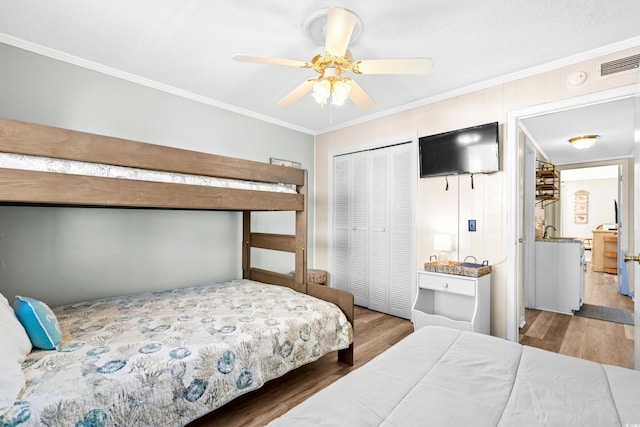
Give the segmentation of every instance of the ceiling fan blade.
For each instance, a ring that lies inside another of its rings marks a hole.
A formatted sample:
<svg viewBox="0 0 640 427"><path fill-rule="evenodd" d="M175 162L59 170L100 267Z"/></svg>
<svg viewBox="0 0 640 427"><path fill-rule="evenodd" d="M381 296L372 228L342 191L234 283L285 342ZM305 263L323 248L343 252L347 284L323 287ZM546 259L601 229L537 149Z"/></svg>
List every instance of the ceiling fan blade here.
<svg viewBox="0 0 640 427"><path fill-rule="evenodd" d="M240 62L246 62L281 65L304 68L309 68L313 65L303 61L286 59L265 57L256 56L242 55L238 54L233 56L233 59Z"/></svg>
<svg viewBox="0 0 640 427"><path fill-rule="evenodd" d="M293 104L312 89L314 84L317 82L317 79L309 79L298 86L290 92L277 103L278 106L284 107L289 106Z"/></svg>
<svg viewBox="0 0 640 427"><path fill-rule="evenodd" d="M325 52L338 57L344 56L356 23L356 16L344 9L340 8L330 8L328 12L326 31Z"/></svg>
<svg viewBox="0 0 640 427"><path fill-rule="evenodd" d="M374 106L375 102L355 81L351 79L345 79L346 82L351 86L351 90L349 96L351 100L356 106L362 110L368 109Z"/></svg>
<svg viewBox="0 0 640 427"><path fill-rule="evenodd" d="M426 74L432 69L432 62L431 58L416 58L412 59L391 59L369 60L365 60L357 62L354 67L354 72L361 74Z"/></svg>

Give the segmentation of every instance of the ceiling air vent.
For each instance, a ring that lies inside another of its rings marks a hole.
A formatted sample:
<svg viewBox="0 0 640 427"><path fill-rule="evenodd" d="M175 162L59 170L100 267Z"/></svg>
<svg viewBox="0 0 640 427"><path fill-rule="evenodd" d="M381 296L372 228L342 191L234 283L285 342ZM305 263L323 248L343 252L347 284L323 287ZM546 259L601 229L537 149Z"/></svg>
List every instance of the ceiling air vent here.
<svg viewBox="0 0 640 427"><path fill-rule="evenodd" d="M631 71L637 69L639 66L640 58L640 54L634 55L618 59L607 62L600 63L599 68L600 76L603 77L627 71Z"/></svg>

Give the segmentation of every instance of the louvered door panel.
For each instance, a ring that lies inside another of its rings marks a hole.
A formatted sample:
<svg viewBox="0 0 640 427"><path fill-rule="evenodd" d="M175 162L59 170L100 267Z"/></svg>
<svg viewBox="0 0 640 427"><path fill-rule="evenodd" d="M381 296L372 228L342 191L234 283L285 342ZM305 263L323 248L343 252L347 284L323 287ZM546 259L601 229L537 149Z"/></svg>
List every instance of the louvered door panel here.
<svg viewBox="0 0 640 427"><path fill-rule="evenodd" d="M368 307L369 301L369 286L368 282L369 272L368 254L369 214L369 157L367 152L352 155L351 174L349 182L350 191L351 233L351 258L350 275L351 291L354 296L355 304Z"/></svg>
<svg viewBox="0 0 640 427"><path fill-rule="evenodd" d="M393 147L390 156L391 161L390 174L390 243L389 266L391 281L389 289L390 293L389 300L389 313L398 316L406 318L411 318L411 297L414 284L412 279L415 268L412 255L413 247L413 216L414 208L412 179L416 178L408 171L412 170L411 163L412 159L410 143Z"/></svg>
<svg viewBox="0 0 640 427"><path fill-rule="evenodd" d="M350 291L350 237L351 233L350 228L350 194L349 189L350 167L350 158L343 156L334 158L333 213L333 243L334 265L331 274L332 285L337 288Z"/></svg>
<svg viewBox="0 0 640 427"><path fill-rule="evenodd" d="M387 313L389 309L389 236L388 230L389 194L389 157L385 150L376 150L371 153L371 163L370 218L369 271L369 308Z"/></svg>

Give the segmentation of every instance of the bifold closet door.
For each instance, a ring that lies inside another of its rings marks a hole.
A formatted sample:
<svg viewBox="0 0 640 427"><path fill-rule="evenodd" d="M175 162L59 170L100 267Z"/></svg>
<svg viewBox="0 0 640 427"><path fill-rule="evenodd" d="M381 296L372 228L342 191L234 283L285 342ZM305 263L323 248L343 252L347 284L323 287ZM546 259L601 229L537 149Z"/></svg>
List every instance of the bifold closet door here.
<svg viewBox="0 0 640 427"><path fill-rule="evenodd" d="M414 183L417 179L416 174L412 173L413 158L410 143L390 148L389 161L389 275L389 314L411 319L412 292L415 285L414 245L415 227Z"/></svg>
<svg viewBox="0 0 640 427"><path fill-rule="evenodd" d="M369 157L367 152L362 152L339 157L335 159L334 167L334 283L336 287L350 291L354 296L355 304L365 307L369 306L369 287L368 283L369 273L368 241L369 197Z"/></svg>
<svg viewBox="0 0 640 427"><path fill-rule="evenodd" d="M413 260L413 185L411 143L334 157L333 194L333 286L353 292L356 305L406 318L411 317L411 303Z"/></svg>
<svg viewBox="0 0 640 427"><path fill-rule="evenodd" d="M412 261L413 211L411 176L411 144L404 144L370 152L371 161L370 183L370 203L369 286L369 308L405 318L411 318Z"/></svg>
<svg viewBox="0 0 640 427"><path fill-rule="evenodd" d="M369 259L370 263L369 276L369 303L368 308L387 313L389 312L389 227L389 158L387 150L382 149L370 152L370 216L371 226L370 230Z"/></svg>

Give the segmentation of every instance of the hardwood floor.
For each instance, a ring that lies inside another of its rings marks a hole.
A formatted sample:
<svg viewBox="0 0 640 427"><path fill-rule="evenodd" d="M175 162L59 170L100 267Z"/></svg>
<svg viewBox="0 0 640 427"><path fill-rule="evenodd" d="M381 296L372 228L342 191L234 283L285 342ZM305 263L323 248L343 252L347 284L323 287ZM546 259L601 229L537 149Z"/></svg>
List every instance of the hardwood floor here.
<svg viewBox="0 0 640 427"><path fill-rule="evenodd" d="M337 352L330 353L317 361L299 368L277 379L267 382L262 388L233 400L202 419L191 422L189 426L215 427L220 426L230 427L235 426L262 426L286 412L318 391L355 369L361 366L412 332L414 327L410 321L355 306L355 323L354 366L351 367L337 361Z"/></svg>
<svg viewBox="0 0 640 427"><path fill-rule="evenodd" d="M525 314L526 325L520 330L520 344L528 345L559 353L607 364L634 368L634 326L544 311L526 309ZM585 280L585 294L584 303L598 305L621 308L633 312L634 304L631 297L620 295L617 290L617 276L605 273L594 273L588 264Z"/></svg>

